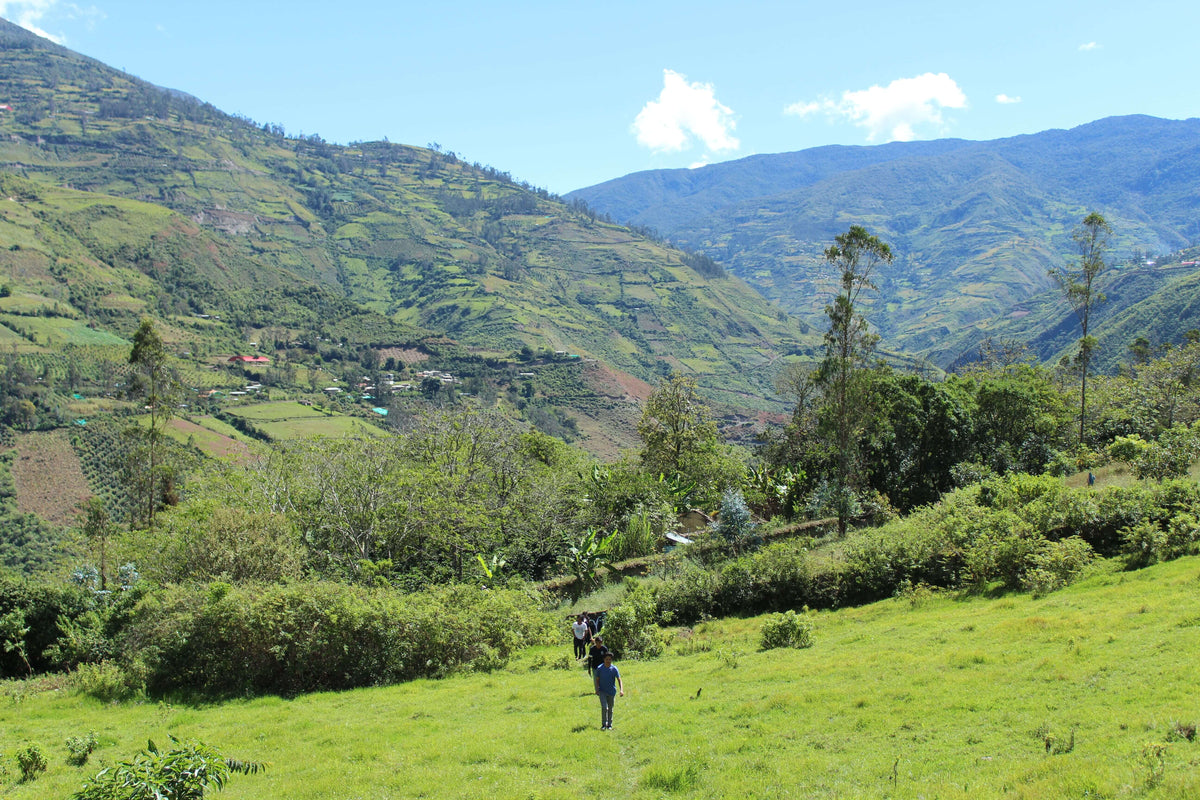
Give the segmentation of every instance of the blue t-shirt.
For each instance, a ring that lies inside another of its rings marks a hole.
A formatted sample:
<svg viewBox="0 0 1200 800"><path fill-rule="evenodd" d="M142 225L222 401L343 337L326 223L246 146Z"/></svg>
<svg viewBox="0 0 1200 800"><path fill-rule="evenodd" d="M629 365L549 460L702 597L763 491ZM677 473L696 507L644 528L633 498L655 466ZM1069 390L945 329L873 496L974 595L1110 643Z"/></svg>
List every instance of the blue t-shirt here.
<svg viewBox="0 0 1200 800"><path fill-rule="evenodd" d="M616 666L601 664L595 668L594 672L596 683L601 694L613 696L617 695L617 679L621 676Z"/></svg>

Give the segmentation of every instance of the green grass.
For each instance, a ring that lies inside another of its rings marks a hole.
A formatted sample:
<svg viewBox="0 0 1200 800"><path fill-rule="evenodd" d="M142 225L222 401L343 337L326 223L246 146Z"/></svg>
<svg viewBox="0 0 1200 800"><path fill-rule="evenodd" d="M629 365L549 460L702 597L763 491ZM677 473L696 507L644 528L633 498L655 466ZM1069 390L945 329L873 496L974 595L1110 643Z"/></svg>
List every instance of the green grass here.
<svg viewBox="0 0 1200 800"><path fill-rule="evenodd" d="M295 402L272 402L251 404L229 408L228 413L251 421L258 422L293 420L311 418L321 419L328 418L327 414L312 407Z"/></svg>
<svg viewBox="0 0 1200 800"><path fill-rule="evenodd" d="M331 414L291 401L253 404L230 408L227 412L251 421L259 430L276 440L319 437L338 438L352 436L365 436L384 435L380 429L360 419L335 412Z"/></svg>
<svg viewBox="0 0 1200 800"><path fill-rule="evenodd" d="M529 650L507 671L290 700L264 698L193 707L158 703L106 705L59 691L26 695L13 683L0 707L0 751L11 754L27 740L41 743L51 767L37 783L7 787L6 798L66 797L84 776L166 734L201 738L235 757L270 762L266 775L233 778L222 798L576 797L601 793L634 798L686 797L925 798L1193 797L1200 789L1200 743L1170 738L1175 724L1197 722L1193 667L1200 642L1200 559L1190 558L1135 573L1102 575L1046 598L889 600L866 607L818 614L816 646L807 650L757 650L761 618L707 622L657 661L620 663L628 695L617 701L614 732L598 732L597 706L583 671L551 668L567 652L566 627L562 647ZM65 737L96 729L102 745L83 770L65 765ZM1142 754L1147 743L1167 743L1160 780ZM1046 748L1063 750L1074 730L1072 751L1048 755Z"/></svg>
<svg viewBox="0 0 1200 800"><path fill-rule="evenodd" d="M70 345L128 345L124 339L105 331L88 327L86 321L60 317L28 317L0 314L0 322L7 326L23 332L38 344L59 347Z"/></svg>

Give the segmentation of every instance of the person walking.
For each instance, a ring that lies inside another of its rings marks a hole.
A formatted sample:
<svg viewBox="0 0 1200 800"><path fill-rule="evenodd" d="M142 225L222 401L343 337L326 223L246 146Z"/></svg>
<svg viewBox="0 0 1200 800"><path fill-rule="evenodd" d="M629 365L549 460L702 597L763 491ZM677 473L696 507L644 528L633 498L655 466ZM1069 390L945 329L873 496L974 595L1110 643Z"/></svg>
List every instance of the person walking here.
<svg viewBox="0 0 1200 800"><path fill-rule="evenodd" d="M606 650L603 655L603 663L593 671L595 691L600 700L601 710L601 730L612 730L612 717L616 696L624 696L623 683L619 670L613 664L613 653Z"/></svg>
<svg viewBox="0 0 1200 800"><path fill-rule="evenodd" d="M597 635L592 638L592 645L588 652L587 667L588 674L593 674L595 669L603 663L603 657L604 653L608 652L608 648L604 646L602 637Z"/></svg>
<svg viewBox="0 0 1200 800"><path fill-rule="evenodd" d="M572 625L573 638L574 642L574 658L579 659L585 657L587 653L587 643L590 638L590 630L585 618L585 614L580 614L577 619Z"/></svg>

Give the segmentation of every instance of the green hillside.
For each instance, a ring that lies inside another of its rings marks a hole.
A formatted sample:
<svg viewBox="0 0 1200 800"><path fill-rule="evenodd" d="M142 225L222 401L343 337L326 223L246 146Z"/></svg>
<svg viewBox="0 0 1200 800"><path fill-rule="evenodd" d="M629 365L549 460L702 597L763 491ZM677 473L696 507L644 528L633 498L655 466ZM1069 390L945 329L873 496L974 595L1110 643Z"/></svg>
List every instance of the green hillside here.
<svg viewBox="0 0 1200 800"><path fill-rule="evenodd" d="M670 239L711 256L785 308L812 322L820 317L829 280L820 257L831 237L858 222L892 245L896 263L879 276L880 296L869 316L890 347L931 358L944 367L963 354L949 343L965 328L982 325L1053 286L1046 272L1077 256L1069 232L1092 210L1101 212L1114 227L1113 258L1123 262L1136 253L1167 253L1194 243L1200 233L1197 221L1200 120L1170 121L1142 116L1106 119L1077 128L986 142L960 141L897 143L868 148L828 147L794 153L754 157L689 171L639 173L569 194L618 219L656 228Z"/></svg>
<svg viewBox="0 0 1200 800"><path fill-rule="evenodd" d="M1195 606L1200 561L1188 558L1131 573L1103 574L1040 599L1020 594L993 599L917 593L863 607L816 614L816 645L805 650L759 648L762 618L719 620L675 632L669 652L658 661L619 661L627 695L616 702L613 732L601 732L588 676L580 668L558 669L570 653L563 624L561 645L530 649L501 671L346 692L238 700L220 704L103 703L32 682L5 687L13 701L0 704L0 752L37 742L48 758L47 774L27 784L6 780L7 798L66 797L104 765L129 758L150 739L168 746L167 735L204 740L229 756L268 763L265 774L232 777L221 798L575 797L615 791L632 798L875 798L1192 797L1200 788L1193 668L1199 633ZM64 741L94 730L100 744L85 767L68 766Z"/></svg>
<svg viewBox="0 0 1200 800"><path fill-rule="evenodd" d="M748 410L780 408L771 395L775 360L785 353L810 351L815 339L803 340L787 317L737 279L701 275L676 251L616 225L604 223L490 167L467 164L448 152L376 142L334 146L315 136L289 138L279 129L228 116L187 96L167 92L0 22L0 93L15 110L0 115L0 155L13 204L0 231L9 260L28 249L9 270L12 292L48 297L60 310L124 337L139 314L149 313L199 336L216 349L245 349L247 342L331 339L383 348L415 343L432 330L484 356L505 357L525 346L595 359L611 371L649 382L672 370L695 374L714 401Z"/></svg>
<svg viewBox="0 0 1200 800"><path fill-rule="evenodd" d="M1152 348L1182 343L1190 330L1200 329L1200 272L1195 263L1200 255L1200 248L1194 247L1157 257L1152 265L1139 261L1114 264L1102 273L1099 288L1106 300L1095 307L1092 319L1097 335L1098 345L1093 365L1098 371L1112 373L1129 360L1129 347L1137 338L1145 338ZM1065 356L1072 358L1077 354L1080 333L1078 321L1058 290L1051 289L1015 305L1006 312L973 328L957 332L940 344L937 352L946 356L957 352L969 360L981 340L986 337L1024 342L1038 359L1046 363L1056 363Z"/></svg>

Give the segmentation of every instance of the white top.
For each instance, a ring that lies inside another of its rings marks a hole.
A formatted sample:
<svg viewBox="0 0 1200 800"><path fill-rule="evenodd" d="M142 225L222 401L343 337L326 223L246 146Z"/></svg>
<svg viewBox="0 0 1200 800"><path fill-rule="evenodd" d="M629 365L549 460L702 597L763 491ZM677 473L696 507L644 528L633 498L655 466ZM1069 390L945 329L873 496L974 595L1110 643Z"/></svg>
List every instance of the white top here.
<svg viewBox="0 0 1200 800"><path fill-rule="evenodd" d="M575 621L572 625L573 632L576 639L585 639L589 631L589 627L586 622Z"/></svg>

